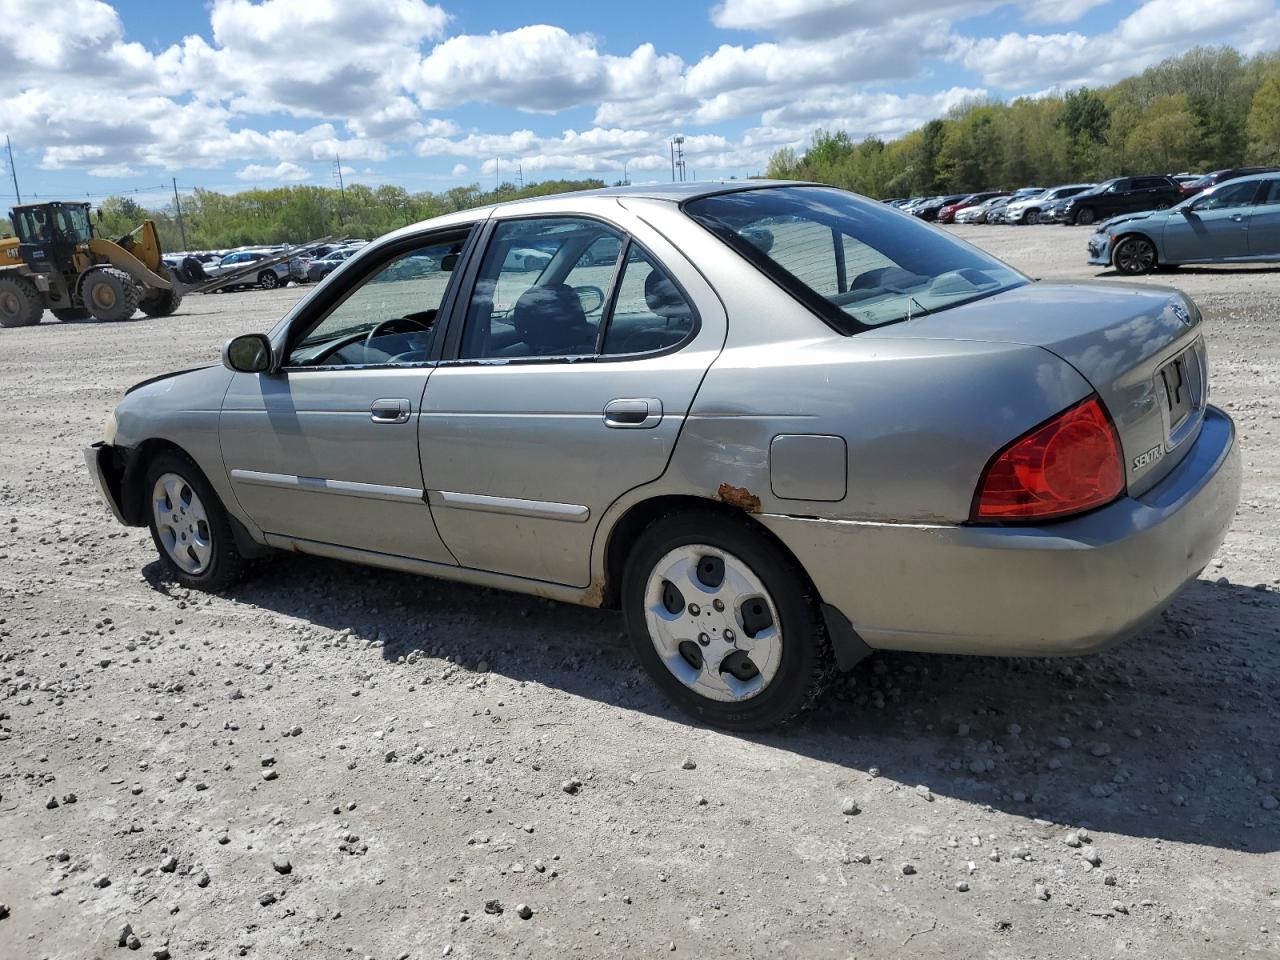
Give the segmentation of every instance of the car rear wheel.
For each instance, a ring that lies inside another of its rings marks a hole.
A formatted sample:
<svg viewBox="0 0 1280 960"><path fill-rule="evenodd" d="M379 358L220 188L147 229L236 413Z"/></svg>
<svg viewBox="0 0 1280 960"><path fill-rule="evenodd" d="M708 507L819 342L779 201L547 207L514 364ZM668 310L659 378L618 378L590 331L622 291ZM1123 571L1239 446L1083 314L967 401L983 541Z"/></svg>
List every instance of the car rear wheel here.
<svg viewBox="0 0 1280 960"><path fill-rule="evenodd" d="M160 557L174 579L187 586L207 591L220 591L235 583L244 575L248 565L237 549L228 514L203 474L192 460L183 454L171 451L160 454L148 465L143 486L149 528Z"/></svg>
<svg viewBox="0 0 1280 960"><path fill-rule="evenodd" d="M628 559L621 587L624 613L634 652L658 685L680 709L704 723L735 730L758 730L777 726L795 718L814 702L829 678L833 667L829 641L814 592L797 563L750 522L709 512L684 511L659 518L640 535Z"/></svg>
<svg viewBox="0 0 1280 960"><path fill-rule="evenodd" d="M279 287L279 279L273 270L265 270L258 276L259 284L262 289L270 290Z"/></svg>
<svg viewBox="0 0 1280 960"><path fill-rule="evenodd" d="M1086 207L1077 212L1074 219L1074 223L1078 225L1090 225L1094 223L1096 219L1096 213L1091 209Z"/></svg>
<svg viewBox="0 0 1280 960"><path fill-rule="evenodd" d="M1157 257L1154 245L1146 238L1134 236L1123 239L1115 250L1113 261L1116 269L1121 273L1128 275L1141 275L1151 272L1156 266Z"/></svg>

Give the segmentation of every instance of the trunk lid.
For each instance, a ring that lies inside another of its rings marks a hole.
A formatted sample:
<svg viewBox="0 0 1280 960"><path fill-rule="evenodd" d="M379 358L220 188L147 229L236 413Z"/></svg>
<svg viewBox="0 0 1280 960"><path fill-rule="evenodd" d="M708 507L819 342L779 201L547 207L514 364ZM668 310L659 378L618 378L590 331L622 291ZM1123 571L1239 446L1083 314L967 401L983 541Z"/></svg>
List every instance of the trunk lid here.
<svg viewBox="0 0 1280 960"><path fill-rule="evenodd" d="M1170 288L1108 282L1064 284L1032 283L985 299L860 334L864 337L951 339L1009 343L1042 347L1073 366L1096 390L1115 423L1123 450L1129 495L1141 495L1177 465L1198 435L1208 397L1207 357L1197 307L1181 293Z"/></svg>

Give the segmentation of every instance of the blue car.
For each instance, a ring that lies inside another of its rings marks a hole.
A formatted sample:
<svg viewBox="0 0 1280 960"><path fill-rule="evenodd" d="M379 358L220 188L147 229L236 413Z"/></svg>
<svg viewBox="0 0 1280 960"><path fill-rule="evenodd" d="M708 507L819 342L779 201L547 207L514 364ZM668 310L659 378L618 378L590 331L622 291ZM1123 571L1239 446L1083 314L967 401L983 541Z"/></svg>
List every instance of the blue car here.
<svg viewBox="0 0 1280 960"><path fill-rule="evenodd" d="M1089 264L1112 266L1121 274L1140 275L1158 269L1196 263L1280 262L1280 172L1228 180L1204 191L1170 209L1122 215L1103 222L1088 242Z"/></svg>

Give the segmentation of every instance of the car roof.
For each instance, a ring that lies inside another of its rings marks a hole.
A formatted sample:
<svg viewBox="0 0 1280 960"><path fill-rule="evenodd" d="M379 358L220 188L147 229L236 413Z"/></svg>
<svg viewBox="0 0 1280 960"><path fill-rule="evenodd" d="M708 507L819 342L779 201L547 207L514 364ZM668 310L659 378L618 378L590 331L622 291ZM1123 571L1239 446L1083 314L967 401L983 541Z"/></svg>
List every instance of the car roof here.
<svg viewBox="0 0 1280 960"><path fill-rule="evenodd" d="M664 200L680 203L704 197L746 190L785 186L829 186L806 181L759 179L695 181L649 184L632 184L579 191L572 191L568 195L575 197L627 197ZM491 206L503 207L544 200L552 194L502 202Z"/></svg>

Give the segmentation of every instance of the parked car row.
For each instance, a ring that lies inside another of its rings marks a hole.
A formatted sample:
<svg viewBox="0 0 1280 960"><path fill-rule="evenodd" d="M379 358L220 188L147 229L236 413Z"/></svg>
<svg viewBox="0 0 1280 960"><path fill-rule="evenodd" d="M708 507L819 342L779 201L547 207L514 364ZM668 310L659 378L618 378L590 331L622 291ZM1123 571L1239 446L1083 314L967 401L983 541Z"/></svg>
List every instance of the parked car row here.
<svg viewBox="0 0 1280 960"><path fill-rule="evenodd" d="M926 221L942 223L989 224L1009 223L1015 224L1058 223L1069 225L1091 225L1114 217L1143 211L1168 209L1220 183L1248 175L1276 172L1275 167L1246 167L1220 170L1205 174L1150 175L1117 177L1098 184L1067 184L1054 187L1024 187L1014 191L994 190L940 196L890 199L884 202Z"/></svg>

